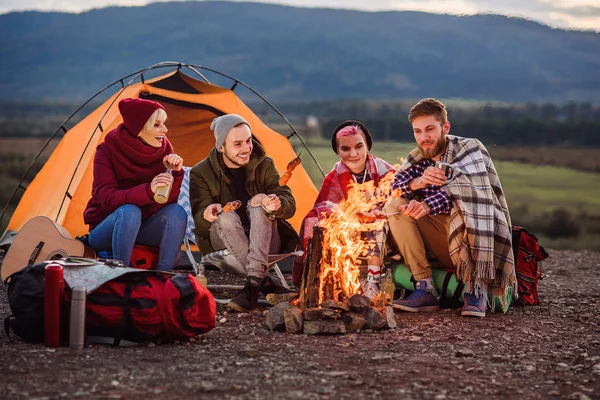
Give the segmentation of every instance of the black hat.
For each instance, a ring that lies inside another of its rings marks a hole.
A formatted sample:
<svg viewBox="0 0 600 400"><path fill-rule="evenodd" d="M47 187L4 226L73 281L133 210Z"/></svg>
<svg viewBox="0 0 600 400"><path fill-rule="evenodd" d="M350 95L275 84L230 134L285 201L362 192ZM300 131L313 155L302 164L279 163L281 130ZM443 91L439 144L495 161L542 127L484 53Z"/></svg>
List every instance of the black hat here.
<svg viewBox="0 0 600 400"><path fill-rule="evenodd" d="M370 151L372 146L372 137L370 132L366 126L360 122L353 120L347 120L338 125L334 130L332 136L331 142L332 148L336 154L338 153L337 148L336 136L339 131L344 128L348 126L353 126L351 125L357 126L361 129L365 136L368 150Z"/></svg>

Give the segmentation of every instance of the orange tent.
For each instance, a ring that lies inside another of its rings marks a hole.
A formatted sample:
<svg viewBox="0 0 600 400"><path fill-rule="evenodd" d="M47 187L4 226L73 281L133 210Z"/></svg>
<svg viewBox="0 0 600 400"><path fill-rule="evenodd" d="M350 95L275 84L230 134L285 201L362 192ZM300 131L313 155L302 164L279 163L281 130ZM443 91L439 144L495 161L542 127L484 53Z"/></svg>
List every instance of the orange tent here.
<svg viewBox="0 0 600 400"><path fill-rule="evenodd" d="M73 237L87 233L89 227L83 223L83 212L90 197L93 177L93 160L96 147L108 132L122 122L117 105L120 98L137 97L158 101L167 109L169 138L175 150L184 160L184 165L192 166L207 156L209 151L214 145L214 137L209 127L212 120L217 116L230 113L242 115L251 125L255 137L273 160L282 175L287 165L296 155L287 137L281 135L266 126L240 99L233 90L195 79L181 72L179 63L161 63L178 68L173 72L151 79L144 80L142 72L138 74L142 82L126 86L112 96L99 107L66 133L42 169L27 188L10 221L5 235L19 231L26 222L36 216L46 216L66 228ZM317 190L301 164L295 171L289 183L297 202L297 212L290 222L299 231L302 219L312 206L317 195ZM203 67L183 65L197 73L200 78L205 79L198 69ZM235 80L234 87L242 83Z"/></svg>

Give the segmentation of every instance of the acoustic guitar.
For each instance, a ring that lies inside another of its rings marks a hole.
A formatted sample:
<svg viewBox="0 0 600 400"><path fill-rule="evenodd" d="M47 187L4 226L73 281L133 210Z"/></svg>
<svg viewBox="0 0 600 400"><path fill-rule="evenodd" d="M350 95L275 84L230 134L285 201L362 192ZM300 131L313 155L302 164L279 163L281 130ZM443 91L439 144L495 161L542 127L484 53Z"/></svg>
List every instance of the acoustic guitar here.
<svg viewBox="0 0 600 400"><path fill-rule="evenodd" d="M72 238L67 230L50 219L43 216L39 216L31 219L21 228L10 247L2 263L1 274L2 281L6 281L9 276L31 264L43 261L64 258L68 256L73 256L91 258L96 258L95 252L80 241Z"/></svg>

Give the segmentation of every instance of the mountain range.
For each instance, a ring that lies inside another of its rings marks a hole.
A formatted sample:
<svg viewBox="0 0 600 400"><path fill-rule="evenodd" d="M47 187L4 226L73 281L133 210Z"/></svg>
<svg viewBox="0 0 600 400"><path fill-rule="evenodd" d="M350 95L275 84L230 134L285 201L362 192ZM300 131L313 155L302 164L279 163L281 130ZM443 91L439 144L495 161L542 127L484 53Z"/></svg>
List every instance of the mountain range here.
<svg viewBox="0 0 600 400"><path fill-rule="evenodd" d="M0 16L0 100L61 99L86 99L107 84L127 74L165 60L197 64L216 69L241 80L272 100L385 99L413 99L431 97L510 102L559 102L576 101L600 103L600 33L555 29L532 21L495 15L455 16L413 12L374 12L292 7L253 3L207 1L154 3L141 7L110 7L77 14L53 12L15 12Z"/></svg>

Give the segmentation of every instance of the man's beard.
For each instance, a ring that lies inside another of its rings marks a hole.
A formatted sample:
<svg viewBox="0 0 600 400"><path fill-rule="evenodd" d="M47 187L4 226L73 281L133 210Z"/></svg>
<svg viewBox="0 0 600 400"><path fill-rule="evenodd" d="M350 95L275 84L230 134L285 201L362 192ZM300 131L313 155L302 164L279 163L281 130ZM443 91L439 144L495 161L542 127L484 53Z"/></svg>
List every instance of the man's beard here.
<svg viewBox="0 0 600 400"><path fill-rule="evenodd" d="M238 161L234 155L234 157L230 156L228 152L224 150L223 154L231 163L238 166L239 167L245 167L248 163L243 164Z"/></svg>
<svg viewBox="0 0 600 400"><path fill-rule="evenodd" d="M418 145L419 150L423 158L430 159L438 155L439 154L441 154L445 147L446 143L446 134L442 134L442 137L436 142L434 147L432 148L425 149L420 146L422 145Z"/></svg>

